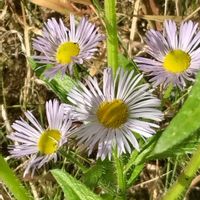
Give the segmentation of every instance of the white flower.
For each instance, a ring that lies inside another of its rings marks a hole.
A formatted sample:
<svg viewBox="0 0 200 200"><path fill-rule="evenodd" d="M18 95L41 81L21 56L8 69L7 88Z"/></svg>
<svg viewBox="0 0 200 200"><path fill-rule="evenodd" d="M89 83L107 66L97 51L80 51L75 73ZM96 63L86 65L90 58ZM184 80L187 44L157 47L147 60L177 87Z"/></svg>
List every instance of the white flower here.
<svg viewBox="0 0 200 200"><path fill-rule="evenodd" d="M169 20L164 22L164 30L163 34L157 31L153 30L149 30L146 35L146 41L147 45L146 52L153 57L153 59L141 57L136 57L135 60L141 70L146 74L151 77L150 82L152 82L155 87L162 84L164 88L171 84L177 86L181 89L186 86L186 80L192 81L195 74L199 71L200 67L200 50L199 46L200 42L200 32L196 29L198 29L198 24L191 21L181 23L179 30L178 31L175 22Z"/></svg>
<svg viewBox="0 0 200 200"><path fill-rule="evenodd" d="M72 73L73 69L73 64L75 63L82 64L84 60L92 59L91 58L98 49L97 48L98 43L104 39L104 36L98 33L98 29L84 17L76 27L74 16L70 14L70 29L66 28L62 20L60 18L58 23L55 18L49 19L45 25L43 29L43 35L39 36L35 39L33 39L33 48L38 51L42 53L41 55L32 57L39 63L48 64L54 65L45 71L45 75L50 78L54 77L58 71L61 71L63 75L67 69Z"/></svg>
<svg viewBox="0 0 200 200"><path fill-rule="evenodd" d="M20 120L16 120L11 127L15 130L12 134L7 136L10 139L16 144L11 147L10 153L12 157L21 157L31 155L31 157L26 167L24 174L24 177L32 167L32 176L36 168L40 168L47 162L53 159L55 163L57 159L57 152L60 147L65 143L66 143L71 125L72 124L68 114L64 116L64 108L62 103L60 106L58 100L52 100L54 101L49 100L46 104L46 114L48 122L48 128L44 129L30 111L24 113L27 119L29 120L30 124L21 118Z"/></svg>
<svg viewBox="0 0 200 200"><path fill-rule="evenodd" d="M74 135L78 141L78 144L84 144L87 148L89 154L91 154L97 146L97 158L105 159L107 157L111 158L113 148L117 147L118 156L122 154L122 153L131 152L132 146L139 151L139 145L135 136L135 132L146 138L151 137L155 132L154 128L160 128L157 124L151 121L161 121L163 114L156 108L160 106L160 100L154 97L149 89L149 85L145 84L139 85L140 80L143 79L141 75L134 75L134 71L129 72L129 71L124 72L123 70L119 68L115 79L113 80L111 69L105 69L103 77L103 88L101 91L96 78L92 79L90 76L86 81L87 87L80 82L69 94L68 99L73 105L74 118L84 123L80 127L74 131ZM66 105L66 106L68 110L68 105Z"/></svg>

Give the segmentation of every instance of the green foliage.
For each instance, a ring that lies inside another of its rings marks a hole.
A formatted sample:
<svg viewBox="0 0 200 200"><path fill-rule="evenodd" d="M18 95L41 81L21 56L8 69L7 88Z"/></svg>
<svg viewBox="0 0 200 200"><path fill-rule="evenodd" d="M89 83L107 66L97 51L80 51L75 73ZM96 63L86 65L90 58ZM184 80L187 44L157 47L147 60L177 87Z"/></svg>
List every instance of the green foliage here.
<svg viewBox="0 0 200 200"><path fill-rule="evenodd" d="M92 189L94 189L97 185L100 179L103 175L105 173L104 166L103 166L101 161L99 159L96 164L91 167L90 168L84 175L83 180L86 185Z"/></svg>
<svg viewBox="0 0 200 200"><path fill-rule="evenodd" d="M170 83L165 92L163 97L166 99L169 98L173 89L173 85L174 84Z"/></svg>
<svg viewBox="0 0 200 200"><path fill-rule="evenodd" d="M59 169L58 169L51 170L51 171L54 177L62 189L66 198L66 199L71 200L102 200L100 199L102 198L95 194L86 187L86 186L66 172L63 171Z"/></svg>
<svg viewBox="0 0 200 200"><path fill-rule="evenodd" d="M131 174L130 178L128 180L127 185L130 186L136 181L139 175L143 169L144 168L144 164L142 164L144 163L140 164L134 167Z"/></svg>
<svg viewBox="0 0 200 200"><path fill-rule="evenodd" d="M164 152L160 155L154 155L151 157L147 156L150 155L156 143L160 137L161 133L159 133L150 140L148 144L144 146L141 152L137 157L137 158L130 163L130 165L137 165L141 163L145 162L152 159L157 159L161 158L174 157L190 153L191 154L197 147L199 143L200 145L200 131L199 129L192 134L186 139L179 144L176 145Z"/></svg>
<svg viewBox="0 0 200 200"><path fill-rule="evenodd" d="M44 77L43 73L45 69L51 67L50 65L45 65L41 67L38 67L38 65L33 59L29 58L29 63L34 71L35 71L36 75L42 80L46 82L47 86L49 86L52 91L64 102L67 102L67 95L72 88L76 83L74 79L67 75L62 75L59 73L56 74L52 80L50 80Z"/></svg>
<svg viewBox="0 0 200 200"><path fill-rule="evenodd" d="M15 175L14 173L9 167L7 163L1 155L0 156L0 181L1 181L6 185L17 200L29 200L33 199L29 193L28 190L26 190L20 181Z"/></svg>
<svg viewBox="0 0 200 200"><path fill-rule="evenodd" d="M135 73L139 73L138 69L135 63L132 61L128 59L122 54L119 53L118 56L118 63L119 67L122 67L129 70L133 70L133 69L137 72Z"/></svg>
<svg viewBox="0 0 200 200"><path fill-rule="evenodd" d="M63 102L67 102L67 95L71 89L72 89L75 84L75 81L70 77L66 75L63 76L59 74L58 74L51 80L49 80L44 77L42 78L46 83L54 92Z"/></svg>
<svg viewBox="0 0 200 200"><path fill-rule="evenodd" d="M113 196L109 194L103 194L102 197L103 199L108 200L114 200ZM115 200L116 200L116 199L115 198Z"/></svg>
<svg viewBox="0 0 200 200"><path fill-rule="evenodd" d="M114 166L112 162L106 159L107 160L101 161L101 165L103 169L104 167L104 173L102 174L101 181L102 182L107 185L113 186L112 187L112 188L116 186L117 182L116 181L116 177L115 170Z"/></svg>
<svg viewBox="0 0 200 200"><path fill-rule="evenodd" d="M107 160L102 161L99 159L94 165L90 167L90 168L83 176L83 181L86 185L92 189L94 189L99 186L104 190L105 194L108 194L108 192L110 196L115 196L116 194L115 192L117 183L116 180L116 176L114 167L112 162L106 159Z"/></svg>

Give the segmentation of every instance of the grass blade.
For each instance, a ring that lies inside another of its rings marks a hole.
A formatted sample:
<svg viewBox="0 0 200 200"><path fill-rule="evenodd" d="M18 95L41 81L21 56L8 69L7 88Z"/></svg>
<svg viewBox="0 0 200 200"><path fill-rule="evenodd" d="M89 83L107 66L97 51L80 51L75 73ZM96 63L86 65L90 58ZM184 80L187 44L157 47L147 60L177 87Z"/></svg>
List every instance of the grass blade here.
<svg viewBox="0 0 200 200"><path fill-rule="evenodd" d="M22 184L19 180L15 175L14 173L9 167L7 163L1 155L0 156L0 181L1 181L7 186L10 191L14 196L17 200L29 200L33 199L29 193Z"/></svg>

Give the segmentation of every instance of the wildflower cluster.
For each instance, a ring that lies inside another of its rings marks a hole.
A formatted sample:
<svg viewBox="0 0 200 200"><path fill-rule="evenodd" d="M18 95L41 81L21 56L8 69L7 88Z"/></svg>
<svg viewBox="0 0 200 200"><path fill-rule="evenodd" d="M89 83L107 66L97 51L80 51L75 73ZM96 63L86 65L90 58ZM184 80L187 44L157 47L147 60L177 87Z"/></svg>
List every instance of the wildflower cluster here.
<svg viewBox="0 0 200 200"><path fill-rule="evenodd" d="M135 149L139 151L138 135L144 139L153 136L159 127L159 123L163 118L163 114L160 110L160 101L152 92L154 91L148 83L144 83L143 75L134 73L134 70L128 71L119 67L114 77L112 68L105 68L103 74L103 84L101 85L97 78L89 77L85 79L85 83L77 82L75 87L71 90L68 96L69 103L59 103L57 99L46 101L46 114L48 125L46 128L42 127L30 111L24 113L30 123L21 118L13 123L12 127L14 131L9 137L16 144L11 147L10 154L15 157L31 156L26 168L25 175L32 169L32 173L38 168L42 167L45 163L53 159L56 163L59 149L68 142L69 138L77 140L77 146L84 146L89 156L93 153L102 160L106 158L112 159L112 154L113 150L117 150L118 157L124 153L130 153ZM200 65L199 47L200 35L197 24L190 21L181 23L179 29L173 21L165 21L163 34L154 30L148 30L146 40L147 45L145 50L149 56L147 57L137 57L134 59L138 66L146 75L151 77L149 81L151 82L154 88L160 84L164 89L170 84L177 86L182 89L186 86L186 80L190 81L194 80L194 75L199 71ZM58 72L72 74L74 63L83 64L84 60L91 59L94 54L98 49L99 42L103 41L105 37L99 33L97 28L84 17L77 26L75 22L74 16L70 15L70 28L66 27L61 19L57 21L53 18L48 20L43 29L43 34L33 40L33 48L41 53L32 57L39 63L46 64L50 64L50 68L45 70L46 77L52 79ZM78 127L74 122L80 122Z"/></svg>

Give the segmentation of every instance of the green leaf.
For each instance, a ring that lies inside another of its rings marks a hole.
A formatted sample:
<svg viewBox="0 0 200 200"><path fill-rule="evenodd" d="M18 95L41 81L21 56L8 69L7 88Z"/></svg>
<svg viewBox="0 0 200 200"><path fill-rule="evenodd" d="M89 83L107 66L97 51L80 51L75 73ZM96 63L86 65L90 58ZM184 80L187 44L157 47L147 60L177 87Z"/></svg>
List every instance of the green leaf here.
<svg viewBox="0 0 200 200"><path fill-rule="evenodd" d="M40 77L45 70L47 68L51 66L50 64L43 65L39 64L36 62L35 61L32 57L29 57L28 60L29 64L35 73L37 77Z"/></svg>
<svg viewBox="0 0 200 200"><path fill-rule="evenodd" d="M130 70L134 69L138 74L139 72L137 66L134 62L128 59L122 54L118 54L118 63L119 67L123 67L124 68Z"/></svg>
<svg viewBox="0 0 200 200"><path fill-rule="evenodd" d="M124 167L124 174L128 175L127 176L128 182L127 180L127 185L129 186L133 185L133 184L137 179L139 175L143 169L144 168L144 164L143 163L138 165L134 165L135 160L139 153L139 152L135 150L136 151L133 151L128 160L128 162Z"/></svg>
<svg viewBox="0 0 200 200"><path fill-rule="evenodd" d="M102 194L102 199L107 200L114 200L115 198L115 200L117 199L112 196L112 195L105 193L107 194Z"/></svg>
<svg viewBox="0 0 200 200"><path fill-rule="evenodd" d="M124 167L124 173L128 173L126 172L131 168L134 163L135 160L138 155L139 152L135 150L133 151L132 152L129 158L128 157L128 162L127 163Z"/></svg>
<svg viewBox="0 0 200 200"><path fill-rule="evenodd" d="M115 188L116 184L117 186L116 175L115 168L113 162L112 162L107 159L103 160L105 161L100 161L99 159L99 163L102 167L103 169L104 167L104 174L103 172L101 179L101 183L102 181L105 185L110 186L113 188Z"/></svg>
<svg viewBox="0 0 200 200"><path fill-rule="evenodd" d="M28 190L26 190L20 181L15 175L14 173L9 167L7 163L1 155L0 156L0 181L2 181L8 188L15 197L18 200L29 200L33 199L29 193Z"/></svg>
<svg viewBox="0 0 200 200"><path fill-rule="evenodd" d="M135 166L127 183L127 185L132 186L130 185L134 185L133 184L137 179L139 175L143 169L144 168L144 164L140 164L140 165Z"/></svg>
<svg viewBox="0 0 200 200"><path fill-rule="evenodd" d="M199 143L200 145L200 130L197 130L186 139L179 144L176 145L161 154L157 155L151 155L154 147L158 140L161 135L160 134L160 133L151 138L151 141L147 143L149 144L147 145L145 145L140 153L135 160L134 160L130 163L129 163L131 166L140 164L149 160L162 158L173 157L174 157L190 153L191 154L197 147Z"/></svg>
<svg viewBox="0 0 200 200"><path fill-rule="evenodd" d="M116 195L117 184L116 177L115 168L112 162L107 159L106 159L103 161L102 162L99 158L96 163L92 165L84 175L83 178L84 183L89 187L92 189L95 189L96 187L100 188L104 191L104 195L107 195L108 194L113 197L112 200Z"/></svg>
<svg viewBox="0 0 200 200"><path fill-rule="evenodd" d="M161 133L156 133L156 135L155 135L149 139L148 139L147 143L143 146L142 150L141 150L136 158L136 159L130 161L129 166L129 167L133 165L137 165L143 163L148 160L150 159L147 159L149 154L150 154L159 138L161 135Z"/></svg>
<svg viewBox="0 0 200 200"><path fill-rule="evenodd" d="M44 77L41 77L41 79L43 79L46 83L53 91L63 102L67 102L67 95L71 89L75 86L76 82L70 77L66 75L62 76L62 75L58 73L52 80L49 80Z"/></svg>
<svg viewBox="0 0 200 200"><path fill-rule="evenodd" d="M179 144L170 149L166 151L161 155L158 155L157 158L162 157L175 157L181 155L191 153L189 154L193 153L193 152L197 147L199 143L200 145L200 130L198 130L196 131L185 140Z"/></svg>
<svg viewBox="0 0 200 200"><path fill-rule="evenodd" d="M46 83L50 88L63 102L67 102L67 95L71 89L75 86L76 82L74 79L67 75L61 75L61 73L57 73L52 80L47 79L43 74L44 70L47 68L51 67L51 65L46 65L39 67L38 68L38 64L31 58L29 58L29 64L30 64L32 68L35 72L37 76L38 77Z"/></svg>
<svg viewBox="0 0 200 200"><path fill-rule="evenodd" d="M173 89L173 85L174 84L170 83L166 90L165 90L163 98L165 99L169 98Z"/></svg>
<svg viewBox="0 0 200 200"><path fill-rule="evenodd" d="M104 166L102 165L102 161L98 160L96 164L91 167L90 168L84 175L83 180L86 185L92 189L97 186L98 182L102 176L105 172Z"/></svg>
<svg viewBox="0 0 200 200"><path fill-rule="evenodd" d="M54 177L62 189L67 200L102 200L102 198L95 194L87 188L84 184L77 180L69 174L59 169L58 169L51 170L51 171Z"/></svg>

